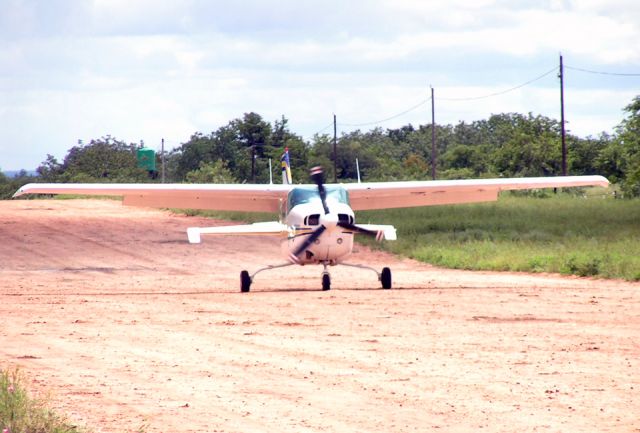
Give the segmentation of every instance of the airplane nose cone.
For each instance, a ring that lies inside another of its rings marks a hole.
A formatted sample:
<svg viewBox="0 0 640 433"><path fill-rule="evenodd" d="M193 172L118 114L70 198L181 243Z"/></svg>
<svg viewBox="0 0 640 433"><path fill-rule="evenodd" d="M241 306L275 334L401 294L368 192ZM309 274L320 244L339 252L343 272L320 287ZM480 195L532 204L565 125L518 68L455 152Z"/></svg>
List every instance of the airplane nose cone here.
<svg viewBox="0 0 640 433"><path fill-rule="evenodd" d="M330 213L328 214L321 214L320 219L320 224L324 226L328 231L332 231L336 227L339 220L338 221L338 216L339 215Z"/></svg>

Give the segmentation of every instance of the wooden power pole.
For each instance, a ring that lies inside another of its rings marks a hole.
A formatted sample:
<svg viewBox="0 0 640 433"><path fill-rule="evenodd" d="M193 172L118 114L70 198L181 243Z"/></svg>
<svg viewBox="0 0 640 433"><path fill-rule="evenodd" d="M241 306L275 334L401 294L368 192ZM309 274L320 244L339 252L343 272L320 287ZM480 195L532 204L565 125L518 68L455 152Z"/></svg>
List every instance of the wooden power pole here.
<svg viewBox="0 0 640 433"><path fill-rule="evenodd" d="M431 97L432 119L431 125L432 127L432 137L431 160L431 171L432 179L435 180L436 178L436 169L437 159L435 137L435 113L434 94L434 90L431 86Z"/></svg>
<svg viewBox="0 0 640 433"><path fill-rule="evenodd" d="M333 144L333 154L334 174L334 183L337 183L337 127L336 116L334 113L333 118L333 127L334 131Z"/></svg>
<svg viewBox="0 0 640 433"><path fill-rule="evenodd" d="M561 134L562 156L562 175L565 176L567 175L567 158L566 137L565 128L564 105L564 79L563 56L560 54L559 74L560 82L560 92L561 114Z"/></svg>
<svg viewBox="0 0 640 433"><path fill-rule="evenodd" d="M165 183L165 149L164 147L165 141L163 137L161 140L161 171L162 169L161 176L161 183Z"/></svg>

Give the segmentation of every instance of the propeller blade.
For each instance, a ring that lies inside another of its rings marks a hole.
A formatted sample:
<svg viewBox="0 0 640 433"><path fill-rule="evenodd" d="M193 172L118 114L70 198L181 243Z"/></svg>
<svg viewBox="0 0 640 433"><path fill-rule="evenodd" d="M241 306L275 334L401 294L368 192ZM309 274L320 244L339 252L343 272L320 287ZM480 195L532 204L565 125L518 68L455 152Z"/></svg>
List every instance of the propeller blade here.
<svg viewBox="0 0 640 433"><path fill-rule="evenodd" d="M293 252L289 255L291 260L295 263L299 263L300 261L299 256L327 229L321 225Z"/></svg>
<svg viewBox="0 0 640 433"><path fill-rule="evenodd" d="M324 175L322 167L317 166L310 169L310 175L312 179L317 186L325 214L329 214L329 210L326 201L326 191L324 187Z"/></svg>
<svg viewBox="0 0 640 433"><path fill-rule="evenodd" d="M356 233L363 234L375 237L377 241L382 241L384 237L384 232L381 230L371 230L360 227L356 225L344 222L338 222L338 226L352 231Z"/></svg>

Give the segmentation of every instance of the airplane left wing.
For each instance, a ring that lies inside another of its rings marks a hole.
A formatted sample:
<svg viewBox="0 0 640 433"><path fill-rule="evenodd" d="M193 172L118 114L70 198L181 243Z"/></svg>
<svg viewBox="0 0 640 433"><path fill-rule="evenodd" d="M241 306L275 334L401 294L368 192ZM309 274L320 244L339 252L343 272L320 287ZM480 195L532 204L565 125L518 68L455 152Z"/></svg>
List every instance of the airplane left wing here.
<svg viewBox="0 0 640 433"><path fill-rule="evenodd" d="M351 205L354 211L363 210L410 207L450 204L486 202L497 200L499 191L526 189L577 187L582 186L609 186L608 180L601 176L564 176L562 177L544 177L448 180L394 182L357 183L341 185L348 191Z"/></svg>
<svg viewBox="0 0 640 433"><path fill-rule="evenodd" d="M244 211L261 212L279 212L282 204L286 202L287 196L293 185L267 184L98 184L72 184L32 183L24 186L15 193L14 197L35 193L47 194L102 195L122 196L124 205L155 207L160 208L177 208Z"/></svg>

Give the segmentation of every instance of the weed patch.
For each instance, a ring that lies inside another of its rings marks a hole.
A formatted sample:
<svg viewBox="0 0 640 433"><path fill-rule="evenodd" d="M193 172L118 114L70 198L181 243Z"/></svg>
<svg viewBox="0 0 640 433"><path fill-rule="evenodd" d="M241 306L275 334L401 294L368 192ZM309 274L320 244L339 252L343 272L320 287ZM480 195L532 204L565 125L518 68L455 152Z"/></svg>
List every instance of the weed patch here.
<svg viewBox="0 0 640 433"><path fill-rule="evenodd" d="M44 401L31 398L23 386L23 378L18 369L8 371L0 369L0 428L4 431L11 433L78 433L77 427L71 425L63 418L59 416L49 409Z"/></svg>

